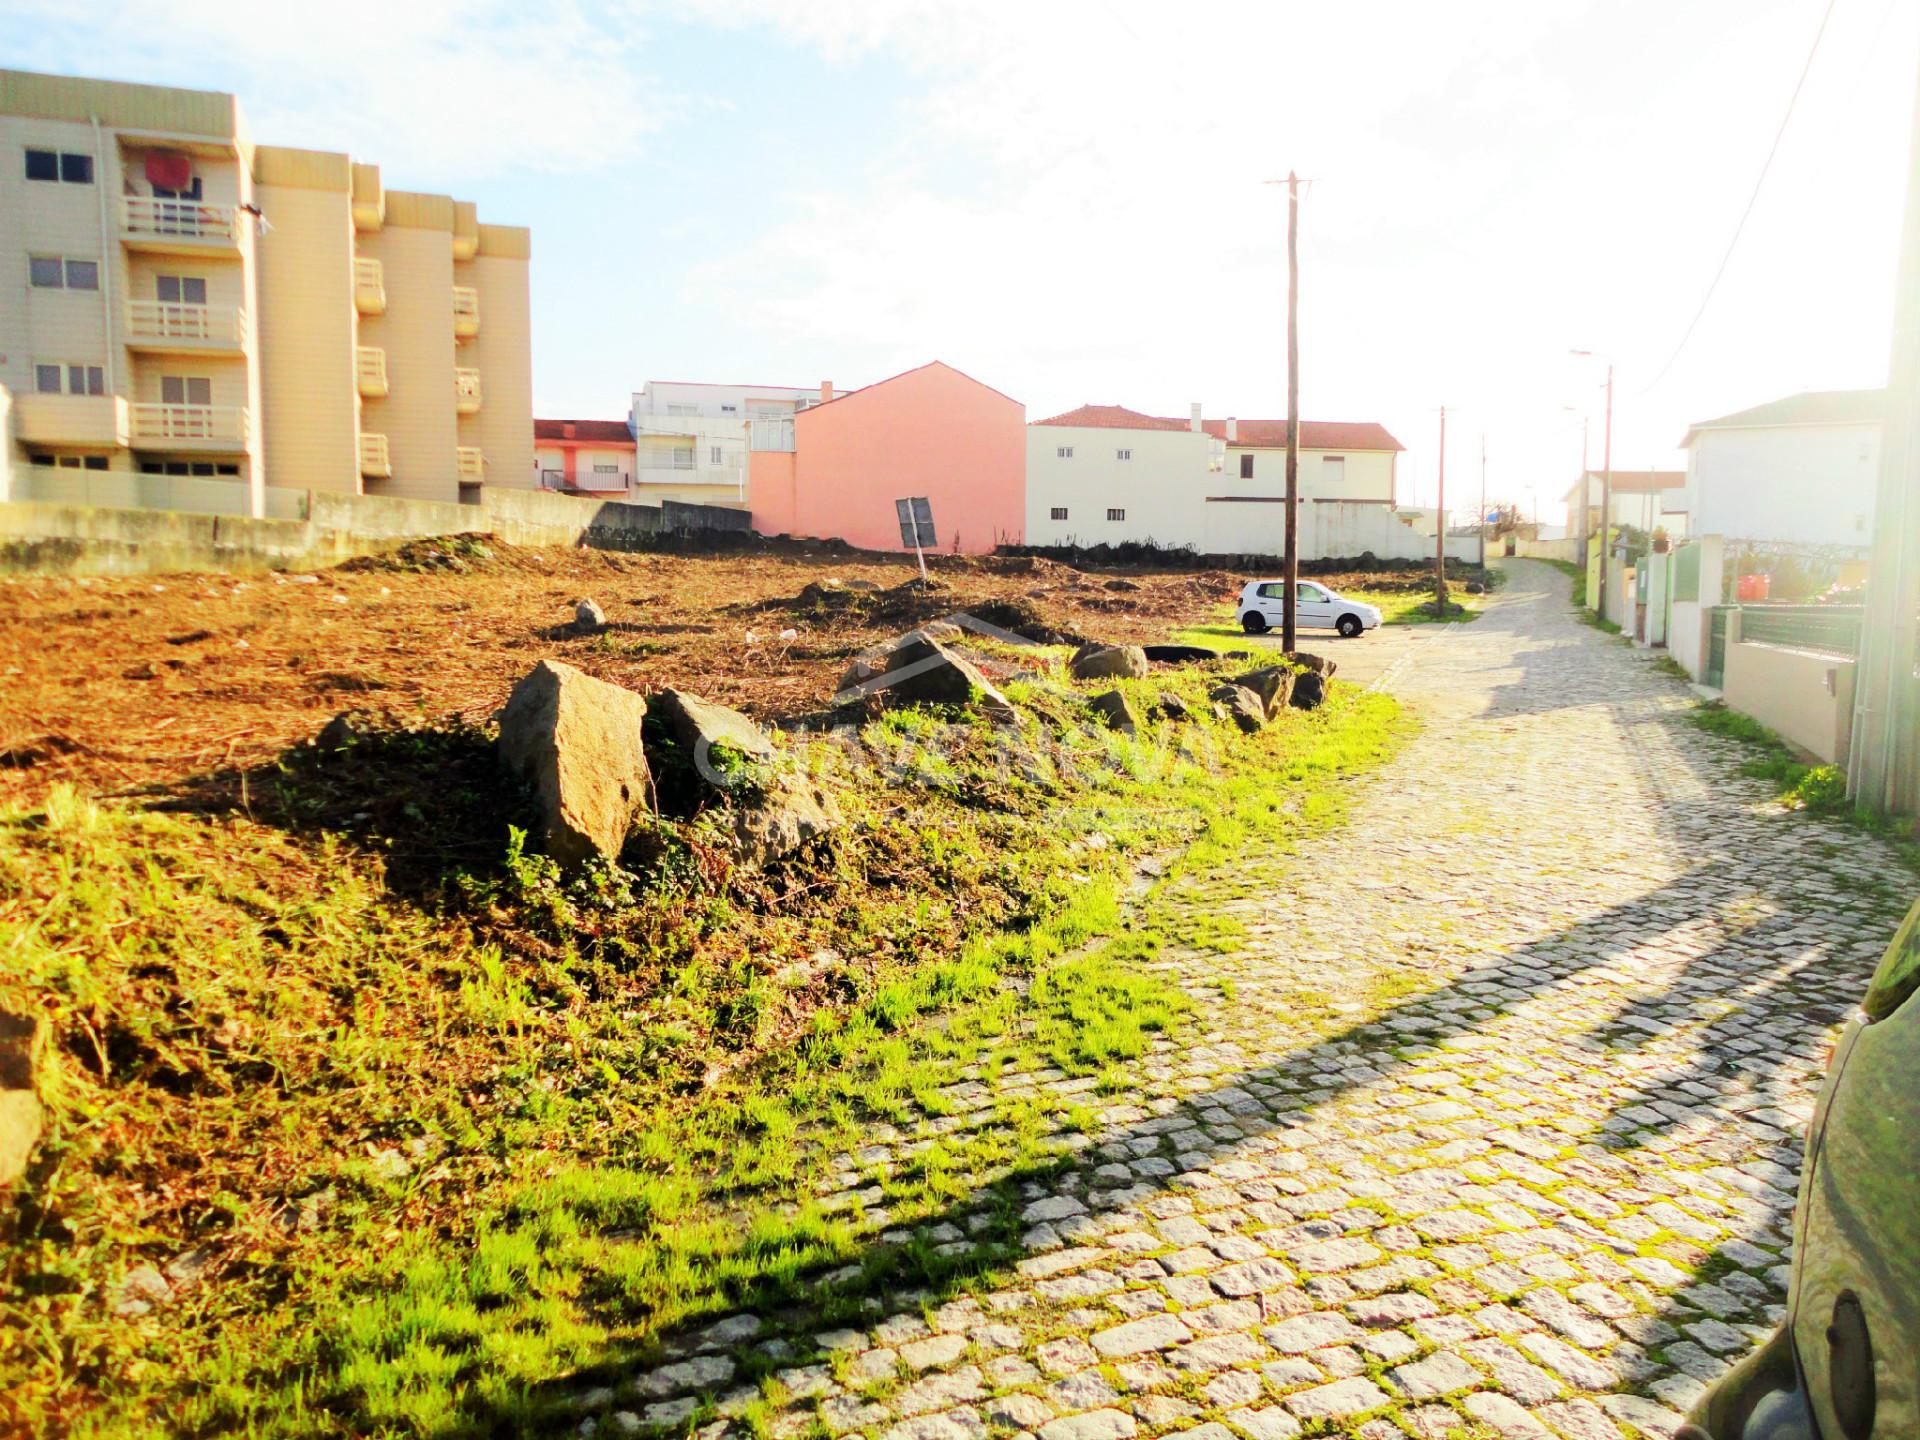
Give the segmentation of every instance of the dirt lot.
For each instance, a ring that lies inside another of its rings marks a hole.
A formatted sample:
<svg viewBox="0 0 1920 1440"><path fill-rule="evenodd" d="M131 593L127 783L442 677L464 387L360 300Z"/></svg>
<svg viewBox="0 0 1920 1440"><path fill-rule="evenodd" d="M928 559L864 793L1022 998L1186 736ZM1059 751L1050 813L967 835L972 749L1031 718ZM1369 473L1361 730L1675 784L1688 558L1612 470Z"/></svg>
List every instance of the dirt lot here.
<svg viewBox="0 0 1920 1440"><path fill-rule="evenodd" d="M426 542L389 559L302 576L14 579L0 584L0 802L31 802L59 781L102 793L123 793L268 761L345 708L366 707L416 717L485 719L535 659L551 656L628 687L686 686L770 722L815 709L826 699L854 652L920 621L994 600L1015 602L1058 629L1118 641L1150 641L1205 618L1244 581L1228 572L1088 574L1042 558L930 559L936 589L918 592L913 562L846 554L643 555ZM602 605L610 625L598 637L571 633L574 601L585 595ZM853 587L839 598L801 598L806 586Z"/></svg>

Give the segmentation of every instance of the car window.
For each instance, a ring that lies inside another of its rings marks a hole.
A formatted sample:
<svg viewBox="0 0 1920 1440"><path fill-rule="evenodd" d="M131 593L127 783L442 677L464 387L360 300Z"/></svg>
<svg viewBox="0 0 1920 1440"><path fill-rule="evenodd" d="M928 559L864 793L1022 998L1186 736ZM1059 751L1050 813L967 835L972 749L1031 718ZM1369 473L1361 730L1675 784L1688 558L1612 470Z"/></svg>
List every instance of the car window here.
<svg viewBox="0 0 1920 1440"><path fill-rule="evenodd" d="M1260 586L1257 593L1261 598L1284 599L1285 589L1284 583L1265 583Z"/></svg>
<svg viewBox="0 0 1920 1440"><path fill-rule="evenodd" d="M1302 583L1297 587L1297 603L1319 603L1325 600L1325 593L1316 586Z"/></svg>

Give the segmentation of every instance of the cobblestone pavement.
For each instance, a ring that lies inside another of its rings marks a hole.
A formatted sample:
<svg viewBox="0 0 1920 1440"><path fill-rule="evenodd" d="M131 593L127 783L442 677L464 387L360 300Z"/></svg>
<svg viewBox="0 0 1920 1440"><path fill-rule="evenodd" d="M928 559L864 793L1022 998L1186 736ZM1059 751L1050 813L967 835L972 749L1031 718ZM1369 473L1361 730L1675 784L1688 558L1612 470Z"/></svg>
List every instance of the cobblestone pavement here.
<svg viewBox="0 0 1920 1440"><path fill-rule="evenodd" d="M1620 643L1573 621L1559 573L1520 561L1488 616L1392 640L1406 656L1380 676L1423 717L1422 733L1391 766L1355 786L1350 821L1282 861L1249 855L1244 871L1181 902L1235 913L1253 937L1234 955L1176 953L1166 962L1197 1001L1197 1020L1136 1067L1124 1094L1044 1075L1105 1110L1066 1179L1023 1192L1024 1251L1004 1289L943 1304L899 1294L865 1325L776 1340L754 1315L723 1319L615 1394L581 1428L607 1434L699 1421L696 1392L721 1403L706 1440L749 1417L776 1436L814 1431L884 1440L966 1440L992 1433L1089 1440L1186 1433L1194 1440L1274 1440L1295 1434L1664 1437L1694 1394L1779 1320L1800 1139L1830 1037L1895 926L1909 885L1890 854L1855 833L1781 809L1736 769L1739 751L1684 722L1688 691ZM840 1184L864 1185L919 1141L890 1133L847 1163ZM972 1223L962 1206L923 1239L961 1246ZM960 1112L988 1104L986 1085L959 1086Z"/></svg>

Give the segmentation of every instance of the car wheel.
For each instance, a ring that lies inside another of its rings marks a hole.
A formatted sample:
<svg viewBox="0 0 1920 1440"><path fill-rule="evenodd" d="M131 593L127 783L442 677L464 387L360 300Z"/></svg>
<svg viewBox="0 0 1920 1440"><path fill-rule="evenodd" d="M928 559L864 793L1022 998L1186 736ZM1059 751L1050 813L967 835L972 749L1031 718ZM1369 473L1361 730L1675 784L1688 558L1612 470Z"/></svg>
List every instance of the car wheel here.
<svg viewBox="0 0 1920 1440"><path fill-rule="evenodd" d="M1360 617L1350 614L1340 616L1336 626L1337 632L1344 638L1352 638L1359 635L1364 627Z"/></svg>
<svg viewBox="0 0 1920 1440"><path fill-rule="evenodd" d="M1244 632L1251 635L1264 634L1269 628L1268 622L1258 611L1248 611L1242 617L1242 623Z"/></svg>

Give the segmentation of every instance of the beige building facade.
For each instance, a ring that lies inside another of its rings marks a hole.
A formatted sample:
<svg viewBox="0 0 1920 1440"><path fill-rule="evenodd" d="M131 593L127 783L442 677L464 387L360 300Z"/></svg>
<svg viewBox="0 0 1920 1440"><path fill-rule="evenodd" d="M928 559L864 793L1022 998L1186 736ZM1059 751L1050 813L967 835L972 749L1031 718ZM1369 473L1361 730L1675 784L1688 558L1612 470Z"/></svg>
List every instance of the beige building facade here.
<svg viewBox="0 0 1920 1440"><path fill-rule="evenodd" d="M233 497L236 513L266 514L267 487L454 501L477 498L480 485L534 486L527 229L481 224L473 205L445 196L384 190L379 168L342 154L256 145L233 95L0 70L0 386L11 391L14 473L85 484L164 506L170 484Z"/></svg>

